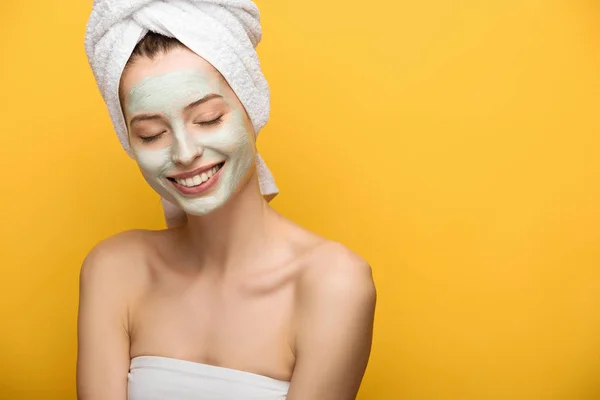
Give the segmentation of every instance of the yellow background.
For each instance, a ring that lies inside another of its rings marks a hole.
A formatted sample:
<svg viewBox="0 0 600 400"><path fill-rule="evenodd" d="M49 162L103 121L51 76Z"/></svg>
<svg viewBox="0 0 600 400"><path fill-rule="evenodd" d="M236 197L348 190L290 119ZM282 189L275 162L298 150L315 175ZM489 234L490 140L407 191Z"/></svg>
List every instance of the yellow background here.
<svg viewBox="0 0 600 400"><path fill-rule="evenodd" d="M259 147L275 174L282 193L272 205L305 226L353 248L372 264L379 294L374 349L359 399L457 400L470 399L583 400L600 399L600 4L592 0L405 1L354 2L346 0L260 0L265 36L258 50L272 89L272 119L259 137ZM78 267L86 252L100 239L129 228L163 226L157 198L119 146L83 53L83 34L92 1L3 1L0 5L0 100L2 195L0 202L1 239L0 316L0 399L74 399Z"/></svg>

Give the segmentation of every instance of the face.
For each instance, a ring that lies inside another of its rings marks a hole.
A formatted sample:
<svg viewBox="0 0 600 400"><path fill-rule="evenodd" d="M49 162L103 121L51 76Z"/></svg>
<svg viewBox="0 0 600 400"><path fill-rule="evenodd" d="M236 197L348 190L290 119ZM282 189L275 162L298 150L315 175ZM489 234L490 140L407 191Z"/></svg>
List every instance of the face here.
<svg viewBox="0 0 600 400"><path fill-rule="evenodd" d="M121 82L121 98L132 150L143 176L153 189L166 199L178 205L186 212L193 215L205 215L225 204L239 188L247 182L254 170L256 153L253 127L240 101L220 74L208 62L187 49L175 49L154 60L139 57L124 73Z"/></svg>

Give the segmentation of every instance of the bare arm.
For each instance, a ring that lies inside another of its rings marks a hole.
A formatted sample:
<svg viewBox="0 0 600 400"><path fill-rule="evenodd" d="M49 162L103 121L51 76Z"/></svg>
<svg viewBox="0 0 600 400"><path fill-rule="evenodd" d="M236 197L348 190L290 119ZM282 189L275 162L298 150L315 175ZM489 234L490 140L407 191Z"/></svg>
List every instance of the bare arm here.
<svg viewBox="0 0 600 400"><path fill-rule="evenodd" d="M355 399L366 368L371 348L376 293L371 274L371 269L364 260L346 250L337 252L321 267L308 272L298 291L296 354L296 363L287 400L348 400Z"/></svg>
<svg viewBox="0 0 600 400"><path fill-rule="evenodd" d="M122 271L118 268L119 256L115 254L112 242L102 243L92 250L83 263L80 275L80 293L78 323L77 393L79 400L127 400L127 379L129 367L129 338L127 332L127 311Z"/></svg>

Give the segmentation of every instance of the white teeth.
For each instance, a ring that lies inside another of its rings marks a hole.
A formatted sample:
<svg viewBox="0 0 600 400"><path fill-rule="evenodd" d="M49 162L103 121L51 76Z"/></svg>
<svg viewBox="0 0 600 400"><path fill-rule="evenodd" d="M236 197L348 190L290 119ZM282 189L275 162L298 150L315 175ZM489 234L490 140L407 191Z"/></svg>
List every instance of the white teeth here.
<svg viewBox="0 0 600 400"><path fill-rule="evenodd" d="M176 182L181 185L187 187L192 187L197 186L211 178L215 174L220 170L221 166L215 166L209 170L200 174L190 178L180 179L176 179Z"/></svg>

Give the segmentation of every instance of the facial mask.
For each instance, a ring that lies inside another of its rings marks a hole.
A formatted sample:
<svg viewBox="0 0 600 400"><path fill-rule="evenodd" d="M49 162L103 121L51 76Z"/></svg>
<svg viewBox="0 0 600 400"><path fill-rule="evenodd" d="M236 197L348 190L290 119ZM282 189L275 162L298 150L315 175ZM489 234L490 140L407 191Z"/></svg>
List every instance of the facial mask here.
<svg viewBox="0 0 600 400"><path fill-rule="evenodd" d="M154 145L138 143L132 137L132 149L143 176L153 189L166 199L178 205L187 213L194 215L205 215L225 204L244 181L255 162L256 152L253 140L253 133L246 122L243 108L232 98L233 94L225 88L226 84L204 72L195 69L177 71L147 78L132 88L125 101L125 110L130 117L143 113L164 115L170 125L166 145L159 148ZM229 108L220 125L208 129L204 132L188 132L182 112L186 106L208 95L215 93L221 95ZM226 162L219 172L220 176L206 192L193 195L184 195L166 177L222 161ZM175 162L193 154L201 154L189 165L183 165Z"/></svg>

